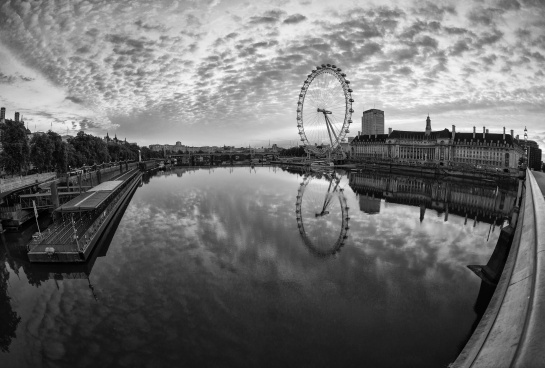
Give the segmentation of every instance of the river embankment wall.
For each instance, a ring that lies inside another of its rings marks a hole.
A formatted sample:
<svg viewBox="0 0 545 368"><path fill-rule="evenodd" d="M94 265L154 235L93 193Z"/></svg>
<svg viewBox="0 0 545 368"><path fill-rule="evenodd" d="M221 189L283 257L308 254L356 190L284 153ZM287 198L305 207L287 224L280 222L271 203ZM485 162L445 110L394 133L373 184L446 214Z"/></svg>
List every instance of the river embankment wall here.
<svg viewBox="0 0 545 368"><path fill-rule="evenodd" d="M545 365L545 307L545 201L544 196L532 172L527 169L525 187L523 192L518 221L508 257L498 284L486 311L470 339L457 359L452 365L453 368L510 367L541 367Z"/></svg>

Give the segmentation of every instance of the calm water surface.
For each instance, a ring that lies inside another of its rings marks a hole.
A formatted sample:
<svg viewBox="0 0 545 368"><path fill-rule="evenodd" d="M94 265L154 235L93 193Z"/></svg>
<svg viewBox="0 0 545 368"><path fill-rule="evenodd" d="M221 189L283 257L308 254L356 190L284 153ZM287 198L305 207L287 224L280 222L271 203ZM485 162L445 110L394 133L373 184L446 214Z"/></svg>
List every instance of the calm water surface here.
<svg viewBox="0 0 545 368"><path fill-rule="evenodd" d="M82 268L42 268L25 262L19 234L3 234L0 250L0 367L184 367L444 367L454 360L467 339L477 317L474 308L481 282L465 266L487 262L497 239L497 227L487 240L490 224L472 222L451 213L445 222L444 215L432 210L376 199L369 204L353 191L346 176L306 177L269 167L245 168L186 171L179 169L149 178L134 194L111 241L98 251L97 261ZM28 236L35 230L30 227L23 236Z"/></svg>

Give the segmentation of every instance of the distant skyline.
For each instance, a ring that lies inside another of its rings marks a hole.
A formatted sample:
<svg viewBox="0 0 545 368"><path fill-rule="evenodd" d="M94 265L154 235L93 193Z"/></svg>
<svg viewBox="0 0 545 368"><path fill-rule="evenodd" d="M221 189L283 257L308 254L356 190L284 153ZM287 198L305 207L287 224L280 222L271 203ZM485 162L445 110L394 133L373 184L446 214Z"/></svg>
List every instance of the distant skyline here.
<svg viewBox="0 0 545 368"><path fill-rule="evenodd" d="M0 0L0 106L6 107L8 119L18 110L32 129L48 130L53 122L53 130L61 134L73 134L82 129L91 134L113 136L143 145L181 142L193 146L206 145L267 146L269 141L283 145L297 142L296 107L299 91L307 75L317 65L330 62L342 68L353 87L354 111L350 137L361 131L361 116L364 109L377 108L385 111L385 129L424 130L426 117L429 113L434 131L456 125L457 131L471 131L474 125L481 132L484 125L492 132L501 132L503 125L522 137L526 125L529 137L545 149L545 1L535 0L463 1L353 1L349 2L272 0L251 2L230 0L188 1L72 1L68 2Z"/></svg>

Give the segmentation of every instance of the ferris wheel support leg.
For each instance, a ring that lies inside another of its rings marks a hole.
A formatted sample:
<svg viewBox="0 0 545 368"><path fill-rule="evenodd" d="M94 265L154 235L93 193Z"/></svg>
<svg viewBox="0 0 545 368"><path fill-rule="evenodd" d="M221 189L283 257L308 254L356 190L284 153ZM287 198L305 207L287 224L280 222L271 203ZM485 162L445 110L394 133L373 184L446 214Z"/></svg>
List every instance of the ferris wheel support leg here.
<svg viewBox="0 0 545 368"><path fill-rule="evenodd" d="M336 142L339 142L339 139L333 128L333 127L329 119L325 113L324 115L325 119L328 126L328 132L330 128L335 138ZM330 148L333 148L333 144L332 142L332 147ZM331 135L330 138L331 140Z"/></svg>
<svg viewBox="0 0 545 368"><path fill-rule="evenodd" d="M331 145L332 148L333 146L333 142L331 134L331 130L329 124L327 124L328 123L328 119L326 115L324 113L325 121L326 119L326 126L328 133Z"/></svg>

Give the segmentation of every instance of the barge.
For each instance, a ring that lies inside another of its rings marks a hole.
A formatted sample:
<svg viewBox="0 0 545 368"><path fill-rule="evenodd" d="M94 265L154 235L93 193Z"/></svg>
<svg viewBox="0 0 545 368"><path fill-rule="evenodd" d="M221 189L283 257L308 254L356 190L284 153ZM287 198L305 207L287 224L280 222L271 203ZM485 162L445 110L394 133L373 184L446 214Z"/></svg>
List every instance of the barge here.
<svg viewBox="0 0 545 368"><path fill-rule="evenodd" d="M118 216L119 212L124 210L124 204L129 200L139 184L142 174L139 170L135 169L122 175L115 180L105 181L57 208L53 214L55 219L53 224L49 226L47 230L38 235L34 236L33 240L27 245L29 262L46 262L79 263L85 262L89 259L92 252L97 243L114 218Z"/></svg>

